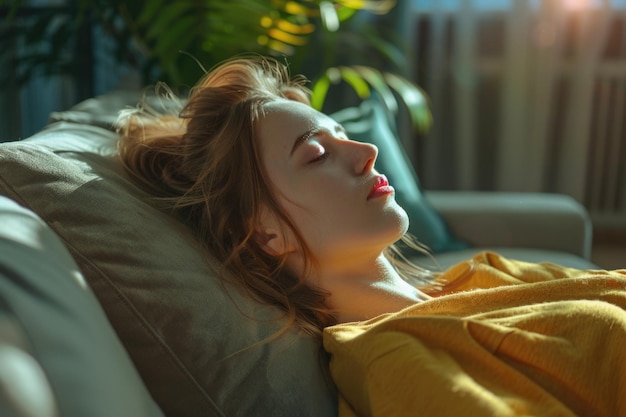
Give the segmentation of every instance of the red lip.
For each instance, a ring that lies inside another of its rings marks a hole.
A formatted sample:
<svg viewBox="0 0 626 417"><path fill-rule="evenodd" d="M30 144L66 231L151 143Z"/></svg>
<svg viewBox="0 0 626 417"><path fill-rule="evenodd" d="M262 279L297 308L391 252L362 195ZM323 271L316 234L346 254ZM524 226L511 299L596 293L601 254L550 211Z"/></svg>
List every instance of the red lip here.
<svg viewBox="0 0 626 417"><path fill-rule="evenodd" d="M372 188L367 198L369 200L375 198L393 193L395 191L393 187L389 185L387 178L383 175L378 175Z"/></svg>

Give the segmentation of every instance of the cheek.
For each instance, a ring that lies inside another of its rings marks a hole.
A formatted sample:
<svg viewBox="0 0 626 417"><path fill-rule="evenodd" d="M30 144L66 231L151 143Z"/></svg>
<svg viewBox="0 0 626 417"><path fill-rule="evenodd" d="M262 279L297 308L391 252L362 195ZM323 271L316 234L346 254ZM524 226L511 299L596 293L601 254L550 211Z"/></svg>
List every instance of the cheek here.
<svg viewBox="0 0 626 417"><path fill-rule="evenodd" d="M319 169L314 172L298 172L276 164L272 165L271 160L268 158L266 171L271 182L278 202L306 240L317 240L320 233L328 234L328 228L336 228L338 223L353 221L351 213L355 207L354 190L347 181L342 181L343 177L338 178L334 173L327 170Z"/></svg>
<svg viewBox="0 0 626 417"><path fill-rule="evenodd" d="M289 179L290 176L288 171L274 158L264 158L266 178L269 188L273 190L275 197L280 201L282 197L289 197L291 185Z"/></svg>
<svg viewBox="0 0 626 417"><path fill-rule="evenodd" d="M328 231L333 229L328 227L328 222L335 219L335 214L328 210L319 203L320 200L315 198L312 194L307 195L301 195L297 198L289 199L281 198L279 202L308 246L312 248L316 247L323 238L328 235ZM332 207L328 204L328 208Z"/></svg>

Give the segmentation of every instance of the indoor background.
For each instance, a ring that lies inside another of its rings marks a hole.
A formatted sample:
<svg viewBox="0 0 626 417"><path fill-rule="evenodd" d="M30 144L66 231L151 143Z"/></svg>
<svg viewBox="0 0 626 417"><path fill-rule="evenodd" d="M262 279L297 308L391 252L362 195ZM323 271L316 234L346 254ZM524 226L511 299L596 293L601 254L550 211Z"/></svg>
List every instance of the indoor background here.
<svg viewBox="0 0 626 417"><path fill-rule="evenodd" d="M401 0L385 15L362 11L354 20L388 37L399 49L373 64L390 69L417 83L427 93L434 121L427 133L415 134L404 125L403 138L424 189L542 192L564 193L573 197L589 210L595 228L593 260L606 269L626 266L626 0ZM147 77L134 60L120 59L119 45L110 30L87 12L80 21L72 20L82 1L22 1L17 9L11 8L19 2L2 0L0 69L3 83L0 93L0 141L29 136L44 126L51 111L65 110L83 99L121 89L140 89ZM58 48L50 31L28 32L43 41L36 44L24 36L13 36L35 18L43 16L58 27L73 28L74 40ZM23 69L16 63L33 51L70 63L64 67L32 72L26 83L19 84ZM338 46L334 54L351 64L372 64L367 52L358 54ZM339 46L343 36L362 36L361 47L375 43L366 33L338 34L334 35ZM315 49L308 51L308 62L315 62ZM221 2L225 7L246 1L238 1Z"/></svg>

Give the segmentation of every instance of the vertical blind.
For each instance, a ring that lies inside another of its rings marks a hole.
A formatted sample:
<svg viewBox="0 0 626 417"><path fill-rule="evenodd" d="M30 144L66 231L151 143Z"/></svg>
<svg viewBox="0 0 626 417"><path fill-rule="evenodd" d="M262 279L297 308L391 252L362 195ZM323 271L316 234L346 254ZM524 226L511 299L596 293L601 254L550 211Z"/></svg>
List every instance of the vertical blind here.
<svg viewBox="0 0 626 417"><path fill-rule="evenodd" d="M565 193L573 197L588 207L597 222L626 229L626 2L603 0L538 0L482 1L460 0L436 1L414 0L411 33L414 77L430 97L435 123L428 135L419 139L413 157L424 187L434 189L467 189Z"/></svg>

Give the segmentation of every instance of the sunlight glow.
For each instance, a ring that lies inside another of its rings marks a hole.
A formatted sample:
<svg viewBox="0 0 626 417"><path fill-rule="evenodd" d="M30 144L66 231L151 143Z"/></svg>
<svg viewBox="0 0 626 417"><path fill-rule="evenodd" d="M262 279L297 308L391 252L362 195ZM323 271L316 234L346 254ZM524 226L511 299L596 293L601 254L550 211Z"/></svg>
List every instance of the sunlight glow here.
<svg viewBox="0 0 626 417"><path fill-rule="evenodd" d="M563 0L564 2L565 7L571 10L582 10L590 7L591 6L597 6L597 4L591 4L593 3L597 3L597 2L589 0Z"/></svg>
<svg viewBox="0 0 626 417"><path fill-rule="evenodd" d="M274 51L284 55L289 56L293 55L295 51L295 48L282 42L275 40L270 40L268 44L269 47Z"/></svg>
<svg viewBox="0 0 626 417"><path fill-rule="evenodd" d="M380 0L376 1L358 0L339 0L336 2L342 5L342 6L357 9L365 9L371 12L371 13L384 14L388 13L396 4L398 2L395 0Z"/></svg>
<svg viewBox="0 0 626 417"><path fill-rule="evenodd" d="M565 8L571 10L581 10L599 8L606 6L616 9L626 9L626 0L561 0ZM412 0L413 11L418 13L429 12L434 10L443 11L457 11L461 5L462 0ZM512 9L514 0L475 0L471 2L473 9L486 12L495 11L506 11ZM527 0L530 5L536 9L541 7L542 0Z"/></svg>
<svg viewBox="0 0 626 417"><path fill-rule="evenodd" d="M287 44L298 46L303 45L307 43L307 39L297 36L291 34L275 28L268 30L268 34L270 37Z"/></svg>
<svg viewBox="0 0 626 417"><path fill-rule="evenodd" d="M338 16L334 6L331 2L324 1L320 3L320 11L322 19L327 30L331 32L334 32L338 30L340 25Z"/></svg>
<svg viewBox="0 0 626 417"><path fill-rule="evenodd" d="M263 16L260 21L261 26L265 28L268 28L272 26L273 24L273 20L271 17L267 16Z"/></svg>
<svg viewBox="0 0 626 417"><path fill-rule="evenodd" d="M281 19L276 24L277 27L282 30L294 34L308 34L312 33L315 29L315 25L311 24L306 24L300 25L289 22L287 20Z"/></svg>
<svg viewBox="0 0 626 417"><path fill-rule="evenodd" d="M293 1L290 1L285 4L284 9L287 13L294 15L302 15L311 16L315 14L312 10L304 6Z"/></svg>

